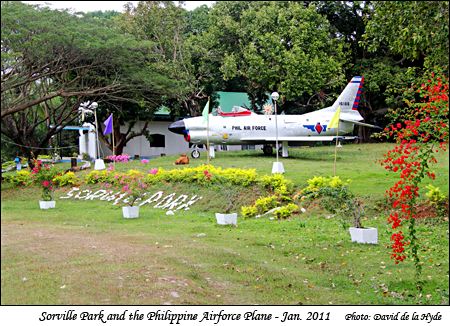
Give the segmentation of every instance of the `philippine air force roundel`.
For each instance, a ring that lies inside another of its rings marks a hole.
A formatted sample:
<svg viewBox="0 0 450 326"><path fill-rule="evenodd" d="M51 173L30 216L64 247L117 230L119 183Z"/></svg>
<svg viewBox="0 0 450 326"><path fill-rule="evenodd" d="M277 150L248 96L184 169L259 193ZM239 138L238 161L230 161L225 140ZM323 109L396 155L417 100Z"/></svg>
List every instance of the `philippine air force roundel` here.
<svg viewBox="0 0 450 326"><path fill-rule="evenodd" d="M308 129L314 132L314 131L318 133L319 134L321 134L321 132L325 132L327 128L327 125L321 125L318 121L316 125L303 125L303 127Z"/></svg>

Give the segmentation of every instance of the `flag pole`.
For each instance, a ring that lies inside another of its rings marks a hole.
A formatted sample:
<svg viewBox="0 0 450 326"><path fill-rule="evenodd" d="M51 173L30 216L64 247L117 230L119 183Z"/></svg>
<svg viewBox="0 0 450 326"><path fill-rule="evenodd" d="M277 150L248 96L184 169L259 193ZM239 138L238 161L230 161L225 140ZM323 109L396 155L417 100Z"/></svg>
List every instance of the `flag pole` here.
<svg viewBox="0 0 450 326"><path fill-rule="evenodd" d="M335 149L334 166L334 176L336 176L336 169L337 153L338 138L339 132L339 122L340 124L339 118L337 124L336 140Z"/></svg>
<svg viewBox="0 0 450 326"><path fill-rule="evenodd" d="M112 138L113 154L114 159L115 157L115 141L114 124L114 119L112 115ZM114 169L115 171L115 165L116 161L117 160L113 159L113 163Z"/></svg>
<svg viewBox="0 0 450 326"><path fill-rule="evenodd" d="M209 114L210 98L208 95L208 99L207 118L207 165L211 164L210 163L210 153L209 136Z"/></svg>

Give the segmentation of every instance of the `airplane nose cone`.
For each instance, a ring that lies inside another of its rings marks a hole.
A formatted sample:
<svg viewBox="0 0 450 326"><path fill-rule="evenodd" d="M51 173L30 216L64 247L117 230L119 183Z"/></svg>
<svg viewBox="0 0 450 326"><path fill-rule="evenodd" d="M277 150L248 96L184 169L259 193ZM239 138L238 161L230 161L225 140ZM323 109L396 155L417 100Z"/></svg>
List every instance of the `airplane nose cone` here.
<svg viewBox="0 0 450 326"><path fill-rule="evenodd" d="M184 135L186 131L185 124L183 120L178 120L180 121L176 121L169 125L168 129L172 132L177 134L181 134Z"/></svg>

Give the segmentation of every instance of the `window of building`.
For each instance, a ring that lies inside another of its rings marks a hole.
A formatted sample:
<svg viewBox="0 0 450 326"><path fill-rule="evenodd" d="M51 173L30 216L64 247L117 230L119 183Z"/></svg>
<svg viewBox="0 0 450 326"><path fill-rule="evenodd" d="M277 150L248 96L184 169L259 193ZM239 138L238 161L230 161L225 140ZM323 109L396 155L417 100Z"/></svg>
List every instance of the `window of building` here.
<svg viewBox="0 0 450 326"><path fill-rule="evenodd" d="M165 147L165 136L161 134L151 134L150 137L150 147Z"/></svg>

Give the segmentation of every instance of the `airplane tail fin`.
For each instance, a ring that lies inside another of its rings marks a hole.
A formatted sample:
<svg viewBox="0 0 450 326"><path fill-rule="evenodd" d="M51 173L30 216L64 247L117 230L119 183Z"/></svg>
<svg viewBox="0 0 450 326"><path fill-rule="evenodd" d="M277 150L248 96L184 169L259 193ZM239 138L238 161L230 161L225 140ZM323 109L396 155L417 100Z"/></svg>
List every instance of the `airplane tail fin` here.
<svg viewBox="0 0 450 326"><path fill-rule="evenodd" d="M354 76L337 99L332 106L335 111L339 105L341 108L341 113L350 119L355 120L363 120L362 116L358 113L358 108L360 100L364 81L364 77L360 76Z"/></svg>

